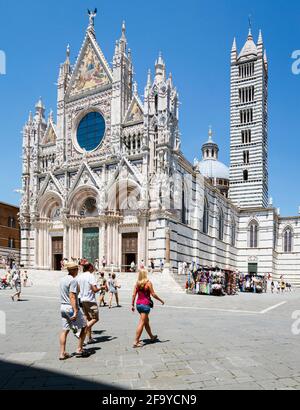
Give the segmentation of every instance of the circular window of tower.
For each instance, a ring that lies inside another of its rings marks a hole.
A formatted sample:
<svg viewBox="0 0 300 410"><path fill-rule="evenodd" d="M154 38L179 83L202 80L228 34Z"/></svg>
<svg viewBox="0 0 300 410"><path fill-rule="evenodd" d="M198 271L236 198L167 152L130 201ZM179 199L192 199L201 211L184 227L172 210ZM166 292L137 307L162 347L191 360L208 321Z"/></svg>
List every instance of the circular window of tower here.
<svg viewBox="0 0 300 410"><path fill-rule="evenodd" d="M78 126L77 131L77 141L80 148L86 151L92 151L96 149L100 144L105 134L106 125L104 117L100 113L96 112L91 112L83 117Z"/></svg>

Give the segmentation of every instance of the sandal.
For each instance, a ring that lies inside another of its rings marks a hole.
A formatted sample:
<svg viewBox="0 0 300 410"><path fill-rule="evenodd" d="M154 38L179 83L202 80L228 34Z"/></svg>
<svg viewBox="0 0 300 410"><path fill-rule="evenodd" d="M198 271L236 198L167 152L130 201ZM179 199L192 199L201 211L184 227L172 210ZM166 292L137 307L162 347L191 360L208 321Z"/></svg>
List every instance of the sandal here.
<svg viewBox="0 0 300 410"><path fill-rule="evenodd" d="M66 352L64 356L59 358L60 361L64 361L70 359L72 356L67 353Z"/></svg>
<svg viewBox="0 0 300 410"><path fill-rule="evenodd" d="M133 348L136 349L144 347L144 344L141 342L135 344L134 343Z"/></svg>
<svg viewBox="0 0 300 410"><path fill-rule="evenodd" d="M158 341L158 337L156 334L156 337L155 335L153 339L151 339L151 343L156 343Z"/></svg>
<svg viewBox="0 0 300 410"><path fill-rule="evenodd" d="M86 358L90 357L90 353L84 350L83 351L79 353L80 352L76 352L75 356L77 357L75 358Z"/></svg>
<svg viewBox="0 0 300 410"><path fill-rule="evenodd" d="M97 342L97 340L95 339L92 339L88 340L86 344L89 345L98 343Z"/></svg>

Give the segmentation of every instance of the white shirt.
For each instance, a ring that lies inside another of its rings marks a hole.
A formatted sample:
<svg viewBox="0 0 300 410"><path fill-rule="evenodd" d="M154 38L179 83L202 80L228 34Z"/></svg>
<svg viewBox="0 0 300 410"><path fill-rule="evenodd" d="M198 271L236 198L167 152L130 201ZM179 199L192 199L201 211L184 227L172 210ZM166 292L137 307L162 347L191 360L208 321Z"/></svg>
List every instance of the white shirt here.
<svg viewBox="0 0 300 410"><path fill-rule="evenodd" d="M86 302L97 303L95 294L92 289L92 285L97 287L97 282L95 276L89 272L85 272L78 277L77 281L79 285L80 289L80 299L82 302Z"/></svg>

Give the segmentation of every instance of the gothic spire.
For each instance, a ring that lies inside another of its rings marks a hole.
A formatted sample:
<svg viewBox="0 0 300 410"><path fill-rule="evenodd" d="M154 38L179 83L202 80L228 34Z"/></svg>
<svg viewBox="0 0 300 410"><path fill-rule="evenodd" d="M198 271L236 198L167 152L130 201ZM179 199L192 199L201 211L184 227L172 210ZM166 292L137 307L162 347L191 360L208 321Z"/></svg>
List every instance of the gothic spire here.
<svg viewBox="0 0 300 410"><path fill-rule="evenodd" d="M127 44L126 31L126 25L125 21L123 21L122 26L122 34L120 40L120 46L121 52L125 53L126 51Z"/></svg>
<svg viewBox="0 0 300 410"><path fill-rule="evenodd" d="M150 88L151 86L152 81L151 78L151 69L148 70L147 81L147 87Z"/></svg>
<svg viewBox="0 0 300 410"><path fill-rule="evenodd" d="M30 110L28 119L27 124L30 125L31 125L33 121L33 119L32 110L31 112Z"/></svg>
<svg viewBox="0 0 300 410"><path fill-rule="evenodd" d="M234 37L232 48L233 49L230 51L235 52L237 51L237 48L236 37Z"/></svg>
<svg viewBox="0 0 300 410"><path fill-rule="evenodd" d="M166 76L166 68L162 55L161 51L159 54L159 56L155 63L155 76L156 80L165 80Z"/></svg>
<svg viewBox="0 0 300 410"><path fill-rule="evenodd" d="M258 43L256 44L260 45L264 43L263 42L262 32L260 29L259 32Z"/></svg>

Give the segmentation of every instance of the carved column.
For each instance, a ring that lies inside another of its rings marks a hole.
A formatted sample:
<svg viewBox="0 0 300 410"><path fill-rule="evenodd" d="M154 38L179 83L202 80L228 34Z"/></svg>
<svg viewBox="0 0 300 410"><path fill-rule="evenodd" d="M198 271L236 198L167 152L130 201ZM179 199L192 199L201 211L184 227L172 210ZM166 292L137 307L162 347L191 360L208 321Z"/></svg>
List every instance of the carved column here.
<svg viewBox="0 0 300 410"><path fill-rule="evenodd" d="M170 242L170 228L168 227L167 226L165 231L166 241L166 257L165 268L171 269L170 268L171 255Z"/></svg>

